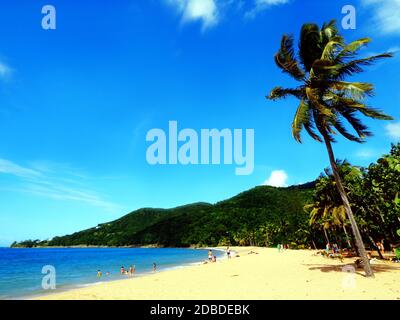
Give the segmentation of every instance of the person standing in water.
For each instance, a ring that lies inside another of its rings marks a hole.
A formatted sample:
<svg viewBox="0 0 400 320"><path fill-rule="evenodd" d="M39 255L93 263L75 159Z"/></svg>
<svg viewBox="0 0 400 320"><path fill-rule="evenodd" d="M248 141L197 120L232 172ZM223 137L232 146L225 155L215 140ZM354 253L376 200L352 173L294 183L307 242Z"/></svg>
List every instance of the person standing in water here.
<svg viewBox="0 0 400 320"><path fill-rule="evenodd" d="M208 251L208 260L211 262L213 258L213 253L211 249Z"/></svg>
<svg viewBox="0 0 400 320"><path fill-rule="evenodd" d="M102 274L101 270L98 270L97 273L97 277L100 278L102 277Z"/></svg>
<svg viewBox="0 0 400 320"><path fill-rule="evenodd" d="M153 263L153 272L156 272L157 271L157 267L156 263Z"/></svg>

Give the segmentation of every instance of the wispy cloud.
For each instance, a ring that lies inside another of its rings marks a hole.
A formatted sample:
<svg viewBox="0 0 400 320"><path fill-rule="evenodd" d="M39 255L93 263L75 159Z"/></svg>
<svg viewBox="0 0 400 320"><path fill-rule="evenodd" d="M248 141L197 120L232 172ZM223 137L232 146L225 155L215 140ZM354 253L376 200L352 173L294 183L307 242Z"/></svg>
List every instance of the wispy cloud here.
<svg viewBox="0 0 400 320"><path fill-rule="evenodd" d="M122 206L105 199L95 191L88 187L85 187L85 176L68 166L64 164L47 163L39 162L34 163L29 166L23 166L8 160L0 158L0 174L6 174L18 179L18 183L16 187L12 188L8 187L7 190L27 193L55 200L66 201L75 201L103 209L109 212L115 213L122 210Z"/></svg>
<svg viewBox="0 0 400 320"><path fill-rule="evenodd" d="M287 183L288 177L287 173L283 170L274 170L276 171L272 171L269 178L264 182L264 185L278 187L287 187L288 185Z"/></svg>
<svg viewBox="0 0 400 320"><path fill-rule="evenodd" d="M373 16L374 23L376 24L377 29L381 32L385 34L400 34L400 0L361 0L361 3L367 7Z"/></svg>
<svg viewBox="0 0 400 320"><path fill-rule="evenodd" d="M294 0L251 0L249 5L245 5L246 1L242 0L164 0L164 2L174 8L181 15L182 23L187 23L195 21L201 21L203 31L217 25L221 21L221 17L230 9L237 13L238 12L243 12L245 18L255 18L257 14L271 7L286 4Z"/></svg>
<svg viewBox="0 0 400 320"><path fill-rule="evenodd" d="M359 149L355 154L356 157L362 159L371 159L376 157L377 156L377 152L371 149Z"/></svg>
<svg viewBox="0 0 400 320"><path fill-rule="evenodd" d="M251 19L255 18L258 14L268 9L273 6L281 5L289 3L292 0L255 0L254 7L250 10L245 13L245 17Z"/></svg>
<svg viewBox="0 0 400 320"><path fill-rule="evenodd" d="M12 73L12 69L6 64L4 62L0 61L0 79L5 79L9 78Z"/></svg>
<svg viewBox="0 0 400 320"><path fill-rule="evenodd" d="M30 178L41 177L41 173L38 171L18 165L8 160L2 159L0 157L0 173L8 174L23 178Z"/></svg>
<svg viewBox="0 0 400 320"><path fill-rule="evenodd" d="M390 47L388 50L388 52L395 53L399 53L400 51L400 47L398 46L392 46L394 47Z"/></svg>
<svg viewBox="0 0 400 320"><path fill-rule="evenodd" d="M392 139L396 141L400 141L400 122L396 122L398 123L391 123L387 125L385 127L387 135Z"/></svg>
<svg viewBox="0 0 400 320"><path fill-rule="evenodd" d="M165 0L168 4L174 7L182 17L182 22L186 23L194 21L201 21L203 30L207 29L217 24L219 19L219 12L217 4L215 0Z"/></svg>

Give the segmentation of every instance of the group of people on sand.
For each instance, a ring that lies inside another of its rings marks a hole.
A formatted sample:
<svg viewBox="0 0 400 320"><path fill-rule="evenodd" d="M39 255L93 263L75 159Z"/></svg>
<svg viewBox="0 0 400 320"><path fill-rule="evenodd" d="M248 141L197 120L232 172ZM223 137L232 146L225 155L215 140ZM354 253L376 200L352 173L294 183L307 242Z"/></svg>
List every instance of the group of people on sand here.
<svg viewBox="0 0 400 320"><path fill-rule="evenodd" d="M397 263L400 263L400 243L392 244L390 244L386 247L388 247L392 250L388 251L386 251L384 243L384 240L382 240L375 243L376 248L380 251L383 256L386 253L393 251L394 255L393 257L390 257L390 261Z"/></svg>
<svg viewBox="0 0 400 320"><path fill-rule="evenodd" d="M339 254L340 252L339 246L335 243L331 245L332 244L328 243L326 244L326 248L325 250L328 255L332 252L334 254Z"/></svg>
<svg viewBox="0 0 400 320"><path fill-rule="evenodd" d="M213 253L212 249L209 249L208 254L208 261L203 262L206 263L213 263L217 262L217 258ZM232 256L231 251L229 246L228 246L225 251L228 259L231 259Z"/></svg>
<svg viewBox="0 0 400 320"><path fill-rule="evenodd" d="M277 246L278 252L282 252L289 249L289 245L285 244L278 244Z"/></svg>
<svg viewBox="0 0 400 320"><path fill-rule="evenodd" d="M130 269L127 269L123 266L121 266L120 270L120 274L123 275L127 275L127 276L131 277L135 274L136 270L136 266L134 265L132 265L128 268ZM97 277L100 278L102 277L102 272L103 271L99 270L97 272ZM156 263L153 263L153 272L155 272L157 271L157 267ZM106 276L109 276L110 274L110 272L106 272Z"/></svg>
<svg viewBox="0 0 400 320"><path fill-rule="evenodd" d="M326 256L332 258L339 258L342 260L347 257L355 257L358 255L356 251L349 246L348 248L344 248L340 249L336 243L332 244L328 242L326 245L325 250L320 253ZM381 258L387 259L393 262L400 262L400 245L390 245L394 253L394 257L384 256L384 254L387 254L391 251L386 251L382 241L375 242L375 247L381 254ZM371 264L376 264L380 261L375 257L373 257L373 250L366 253ZM356 265L360 268L362 263L361 259L356 260Z"/></svg>

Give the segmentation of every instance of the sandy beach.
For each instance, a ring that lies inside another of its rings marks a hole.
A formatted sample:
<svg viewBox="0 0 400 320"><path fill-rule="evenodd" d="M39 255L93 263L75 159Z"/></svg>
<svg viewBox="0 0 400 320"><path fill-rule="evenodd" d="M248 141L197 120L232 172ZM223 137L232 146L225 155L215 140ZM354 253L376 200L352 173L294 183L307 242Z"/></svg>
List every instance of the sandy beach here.
<svg viewBox="0 0 400 320"><path fill-rule="evenodd" d="M233 248L239 257L235 257L229 260L225 259L212 264L202 264L158 273L146 276L105 283L40 297L39 299L55 300L96 299L162 300L173 299L202 299L253 299L257 300L270 299L371 299L390 299L400 300L400 264L381 262L373 267L376 273L375 279L364 278L362 269L358 269L355 273L345 273L342 268L348 264L350 271L355 259L345 259L343 263L336 260L315 255L316 251L305 250L295 251L289 250L279 253L277 249L247 248ZM249 254L252 250L259 254Z"/></svg>

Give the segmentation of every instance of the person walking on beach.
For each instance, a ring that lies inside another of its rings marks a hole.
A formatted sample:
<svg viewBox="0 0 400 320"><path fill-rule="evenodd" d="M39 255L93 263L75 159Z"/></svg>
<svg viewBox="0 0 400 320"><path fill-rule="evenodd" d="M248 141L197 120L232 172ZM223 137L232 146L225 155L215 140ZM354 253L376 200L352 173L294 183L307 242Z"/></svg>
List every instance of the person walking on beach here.
<svg viewBox="0 0 400 320"><path fill-rule="evenodd" d="M330 243L327 243L326 246L325 251L327 252L325 253L329 255L331 246L330 247Z"/></svg>
<svg viewBox="0 0 400 320"><path fill-rule="evenodd" d="M129 271L129 276L133 277L132 276L134 275L135 271L135 266L130 266Z"/></svg>
<svg viewBox="0 0 400 320"><path fill-rule="evenodd" d="M208 251L208 258L210 262L212 261L213 257L213 253L211 249Z"/></svg>
<svg viewBox="0 0 400 320"><path fill-rule="evenodd" d="M230 259L231 258L231 254L230 247L228 246L226 251L228 259Z"/></svg>

